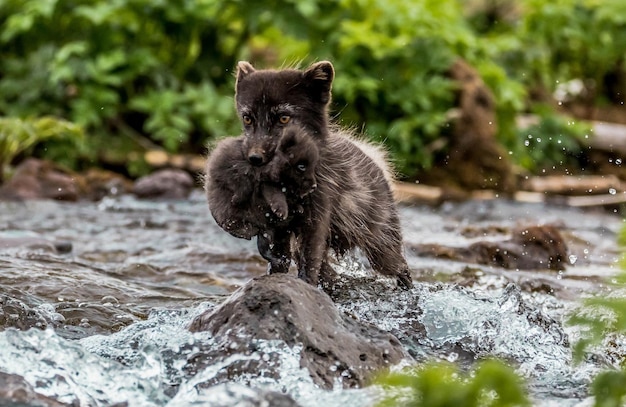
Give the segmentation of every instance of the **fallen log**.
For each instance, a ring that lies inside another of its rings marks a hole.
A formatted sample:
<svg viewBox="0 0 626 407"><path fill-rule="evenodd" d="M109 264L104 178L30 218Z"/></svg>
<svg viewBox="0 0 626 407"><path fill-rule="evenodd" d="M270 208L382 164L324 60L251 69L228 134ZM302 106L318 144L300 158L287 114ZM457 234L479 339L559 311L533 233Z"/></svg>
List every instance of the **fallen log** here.
<svg viewBox="0 0 626 407"><path fill-rule="evenodd" d="M205 161L205 157L200 155L188 154L171 154L161 150L149 150L144 155L144 159L148 165L156 168L171 167L186 170L192 172L200 172L204 171Z"/></svg>
<svg viewBox="0 0 626 407"><path fill-rule="evenodd" d="M540 192L552 194L569 195L596 194L605 194L622 188L622 184L620 180L617 176L609 174L610 175L565 175L539 176L531 177L523 183L523 190L534 192Z"/></svg>
<svg viewBox="0 0 626 407"><path fill-rule="evenodd" d="M479 190L462 193L451 194L443 188L434 186L420 185L402 182L396 182L393 186L394 197L397 203L410 204L438 205L446 201L475 200L491 200L505 197L497 191L489 190ZM610 206L626 203L626 189L620 186L620 188L605 194L564 195L540 191L534 191L520 190L507 197L519 202L534 203L546 202L558 205L577 207Z"/></svg>
<svg viewBox="0 0 626 407"><path fill-rule="evenodd" d="M586 196L575 196L565 197L567 206L580 207L607 206L611 206L626 203L626 191L621 191L621 192L613 194L594 195Z"/></svg>
<svg viewBox="0 0 626 407"><path fill-rule="evenodd" d="M626 155L626 125L611 123L594 121L592 124L592 136L588 139L585 140L591 148L603 150Z"/></svg>

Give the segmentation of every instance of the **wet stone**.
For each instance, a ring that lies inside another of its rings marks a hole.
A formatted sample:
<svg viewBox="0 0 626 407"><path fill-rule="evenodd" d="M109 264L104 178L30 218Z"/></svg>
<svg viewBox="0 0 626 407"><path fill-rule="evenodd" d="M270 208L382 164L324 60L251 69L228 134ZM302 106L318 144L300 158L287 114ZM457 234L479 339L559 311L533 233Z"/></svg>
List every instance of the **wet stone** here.
<svg viewBox="0 0 626 407"><path fill-rule="evenodd" d="M202 314L190 324L191 332L209 331L218 343L219 351L197 356L192 362L194 369L201 369L205 365L214 364L217 358L223 358L234 353L249 354L259 351L255 345L256 340L282 340L290 347L301 347L300 366L308 370L311 377L316 384L330 390L337 380L344 387L360 387L366 384L372 374L410 357L395 336L372 325L361 321L338 310L330 298L320 290L292 276L279 274L255 278L238 290L227 300L213 311ZM260 358L243 359L223 371L228 372L222 380L232 380L236 375L258 372L271 376L276 368L276 361L272 354L266 354Z"/></svg>
<svg viewBox="0 0 626 407"><path fill-rule="evenodd" d="M555 226L544 225L517 228L513 231L510 239L499 241L480 241L472 244L467 247L455 247L433 244L423 244L411 245L412 252L417 255L488 265L509 269L530 270L544 269L557 270L564 270L568 260L568 249L564 238Z"/></svg>
<svg viewBox="0 0 626 407"><path fill-rule="evenodd" d="M58 240L46 237L45 235L32 232L13 231L9 230L9 231L0 232L0 250L14 248L22 248L30 250L40 250L53 253L62 254L71 253L73 246L70 241L62 240Z"/></svg>
<svg viewBox="0 0 626 407"><path fill-rule="evenodd" d="M132 191L137 197L142 198L152 199L156 198L161 199L185 199L189 196L194 185L193 178L185 171L178 169L162 169L151 174L140 178L134 184Z"/></svg>
<svg viewBox="0 0 626 407"><path fill-rule="evenodd" d="M78 406L78 403L67 404L38 393L35 390L23 377L19 375L0 372L0 405L5 406L26 406L49 407Z"/></svg>
<svg viewBox="0 0 626 407"><path fill-rule="evenodd" d="M10 327L16 328L22 330L26 330L32 328L44 329L48 327L49 321L38 311L19 300L6 295L0 295L0 331Z"/></svg>
<svg viewBox="0 0 626 407"><path fill-rule="evenodd" d="M69 201L76 201L79 197L79 177L64 170L53 163L32 158L28 158L17 166L13 176L0 187L0 200L16 200L18 201L36 199L51 199Z"/></svg>

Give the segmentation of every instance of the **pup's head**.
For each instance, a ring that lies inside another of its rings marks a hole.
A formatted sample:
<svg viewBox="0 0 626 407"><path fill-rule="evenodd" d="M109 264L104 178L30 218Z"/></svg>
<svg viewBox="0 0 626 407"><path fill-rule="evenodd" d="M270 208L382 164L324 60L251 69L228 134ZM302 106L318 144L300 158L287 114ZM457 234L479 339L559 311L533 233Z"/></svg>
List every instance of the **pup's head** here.
<svg viewBox="0 0 626 407"><path fill-rule="evenodd" d="M249 62L239 62L237 71L236 94L236 107L244 128L246 157L252 165L259 166L267 164L272 158L285 127L290 124L301 126L309 135L317 140L323 140L328 134L328 107L331 97L331 87L334 76L334 70L331 62L317 62L304 70L289 69L279 70L256 70Z"/></svg>
<svg viewBox="0 0 626 407"><path fill-rule="evenodd" d="M314 191L317 187L315 173L319 160L319 150L317 145L310 135L305 130L298 126L288 126L284 130L277 147L275 156L270 164L270 177L276 182L283 184L293 193L300 197L303 197Z"/></svg>

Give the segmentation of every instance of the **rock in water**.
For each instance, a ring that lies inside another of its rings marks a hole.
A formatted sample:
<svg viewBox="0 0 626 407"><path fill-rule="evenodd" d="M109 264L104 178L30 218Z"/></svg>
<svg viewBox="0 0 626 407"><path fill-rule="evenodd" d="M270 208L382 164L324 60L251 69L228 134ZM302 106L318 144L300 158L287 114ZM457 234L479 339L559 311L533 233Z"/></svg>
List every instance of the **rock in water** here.
<svg viewBox="0 0 626 407"><path fill-rule="evenodd" d="M404 358L410 358L396 337L369 324L360 321L339 311L325 293L301 280L285 274L274 274L256 278L247 283L216 309L201 315L194 320L189 329L193 332L208 331L222 344L226 352L232 354L232 349L248 354L255 350L251 344L257 339L282 340L290 347L302 345L300 366L307 369L315 383L330 390L337 379L345 387L356 387L364 385L372 374L399 362ZM261 368L256 363L254 369Z"/></svg>
<svg viewBox="0 0 626 407"><path fill-rule="evenodd" d="M32 158L29 158L18 165L12 178L5 183L0 188L0 200L9 200L52 199L68 201L77 201L79 197L78 176L62 169L53 163Z"/></svg>
<svg viewBox="0 0 626 407"><path fill-rule="evenodd" d="M194 185L193 178L185 171L177 169L161 169L149 175L139 178L135 183L132 191L137 197L141 198L178 199L186 199L189 195Z"/></svg>
<svg viewBox="0 0 626 407"><path fill-rule="evenodd" d="M555 226L547 225L520 227L514 230L510 239L502 241L482 241L476 242L467 247L453 247L434 244L423 244L410 246L415 255L426 256L487 265L509 269L529 270L538 269L564 270L566 266L568 257L568 249L564 238Z"/></svg>
<svg viewBox="0 0 626 407"><path fill-rule="evenodd" d="M37 393L33 388L22 376L0 372L0 406L27 406L54 407L71 406L69 404L63 403L49 397ZM76 403L72 403L71 405L79 405Z"/></svg>

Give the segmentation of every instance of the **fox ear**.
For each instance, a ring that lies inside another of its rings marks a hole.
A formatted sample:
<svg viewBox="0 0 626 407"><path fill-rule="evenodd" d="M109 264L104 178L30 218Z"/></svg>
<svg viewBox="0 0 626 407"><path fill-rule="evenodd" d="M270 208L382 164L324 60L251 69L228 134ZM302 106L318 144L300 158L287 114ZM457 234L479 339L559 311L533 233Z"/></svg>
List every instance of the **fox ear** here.
<svg viewBox="0 0 626 407"><path fill-rule="evenodd" d="M312 91L314 96L324 103L328 103L330 101L331 93L331 88L334 77L334 69L332 64L328 61L322 61L311 65L310 67L305 70L303 74L308 86Z"/></svg>
<svg viewBox="0 0 626 407"><path fill-rule="evenodd" d="M245 61L239 61L237 65L237 73L236 77L238 82L250 74L256 71L255 70L255 69L249 62Z"/></svg>

